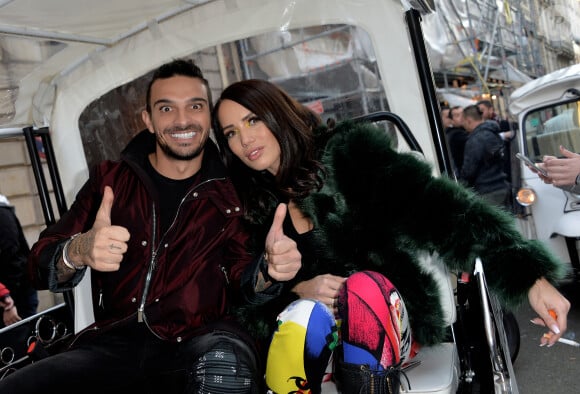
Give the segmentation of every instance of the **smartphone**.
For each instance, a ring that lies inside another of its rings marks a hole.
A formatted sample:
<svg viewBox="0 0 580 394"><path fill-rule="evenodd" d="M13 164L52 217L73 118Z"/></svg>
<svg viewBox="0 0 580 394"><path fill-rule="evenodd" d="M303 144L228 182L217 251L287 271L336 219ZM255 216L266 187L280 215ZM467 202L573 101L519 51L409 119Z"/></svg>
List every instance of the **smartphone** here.
<svg viewBox="0 0 580 394"><path fill-rule="evenodd" d="M529 158L523 155L518 152L517 154L516 152L516 157L522 161L527 165L531 167L536 171L546 177L548 176L547 172L543 169L540 167Z"/></svg>

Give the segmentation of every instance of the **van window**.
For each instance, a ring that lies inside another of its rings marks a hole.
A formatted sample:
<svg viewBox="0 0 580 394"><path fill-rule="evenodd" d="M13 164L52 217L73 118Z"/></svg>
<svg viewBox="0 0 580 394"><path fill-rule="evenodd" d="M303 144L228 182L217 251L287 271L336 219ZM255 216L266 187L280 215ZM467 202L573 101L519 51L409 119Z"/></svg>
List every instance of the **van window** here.
<svg viewBox="0 0 580 394"><path fill-rule="evenodd" d="M523 135L525 139L526 153L528 156L536 161L541 161L544 155L560 156L559 146L562 146L574 152L580 152L580 133L579 116L580 106L578 101L571 101L554 106L544 107L533 111L527 114L524 120L524 126Z"/></svg>
<svg viewBox="0 0 580 394"><path fill-rule="evenodd" d="M189 55L203 71L210 84L214 101L225 86L242 79L257 78L270 80L280 86L296 99L320 114L324 121L333 117L337 121L373 112L389 110L370 37L364 30L356 26L331 24L270 32L207 48ZM89 168L104 159L118 158L120 152L134 134L145 128L140 115L144 105L145 92L150 73L106 93L86 107L79 119L79 128Z"/></svg>

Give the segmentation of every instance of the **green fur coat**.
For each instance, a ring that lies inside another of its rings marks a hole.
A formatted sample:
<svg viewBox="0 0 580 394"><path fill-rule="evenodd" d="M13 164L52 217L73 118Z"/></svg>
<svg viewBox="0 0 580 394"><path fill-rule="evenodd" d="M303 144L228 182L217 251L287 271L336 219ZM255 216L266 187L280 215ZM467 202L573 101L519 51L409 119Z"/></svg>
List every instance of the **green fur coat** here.
<svg viewBox="0 0 580 394"><path fill-rule="evenodd" d="M436 252L451 272L472 271L475 257L481 257L489 287L505 304L513 306L526 299L527 292L537 279L543 276L552 281L559 279L564 272L563 266L539 242L524 239L515 226L514 220L509 214L487 204L473 193L457 183L445 177L434 177L429 165L411 154L399 153L392 149L390 139L385 132L369 124L347 122L337 125L321 151L321 160L328 172L324 187L298 203L304 213L312 219L318 248L316 262L302 267L297 280L308 279L320 274L328 273L345 276L360 270L374 270L388 277L402 294L408 311L414 339L425 346L443 341L446 332L437 284L429 272L418 262L420 254ZM288 291L272 303L241 312L246 325L260 337L259 330L271 331L261 335L269 335L274 328L275 314L297 296Z"/></svg>

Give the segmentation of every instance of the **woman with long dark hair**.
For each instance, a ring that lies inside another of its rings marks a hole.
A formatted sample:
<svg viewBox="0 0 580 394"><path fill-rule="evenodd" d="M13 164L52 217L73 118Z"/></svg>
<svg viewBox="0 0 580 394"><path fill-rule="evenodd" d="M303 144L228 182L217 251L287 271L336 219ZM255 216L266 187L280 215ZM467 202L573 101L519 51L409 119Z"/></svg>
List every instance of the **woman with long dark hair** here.
<svg viewBox="0 0 580 394"><path fill-rule="evenodd" d="M302 269L280 298L266 310L240 313L241 317L273 335L266 366L266 384L275 392L289 392L289 386L319 392L328 357L334 352L336 382L342 392L363 392L372 385L397 392L400 365L417 350L412 344L430 345L444 340L445 326L436 283L429 270L421 265L421 255L436 252L453 271L470 271L475 257L483 258L490 287L505 302L515 304L528 296L532 306L553 334L549 339L543 338L542 343L554 343L565 329L569 302L550 284L562 275L562 266L540 243L523 239L509 215L487 204L468 190L448 179L434 177L429 165L412 155L395 152L385 132L369 124L344 122L332 127L323 126L318 117L275 85L264 80L247 80L235 83L224 90L214 109L214 129L218 144L244 205L246 221L253 229L257 245L262 244L276 207L281 203L289 205L283 232L295 240L302 255ZM277 324L268 324L269 312L279 313ZM282 312L281 302L299 299ZM557 321L550 316L549 309L557 312Z"/></svg>

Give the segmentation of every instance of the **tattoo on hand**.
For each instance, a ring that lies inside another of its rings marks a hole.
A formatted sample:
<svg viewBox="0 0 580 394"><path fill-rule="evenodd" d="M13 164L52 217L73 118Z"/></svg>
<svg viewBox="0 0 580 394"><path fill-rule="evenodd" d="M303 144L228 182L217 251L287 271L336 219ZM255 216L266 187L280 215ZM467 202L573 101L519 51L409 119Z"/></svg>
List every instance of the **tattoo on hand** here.
<svg viewBox="0 0 580 394"><path fill-rule="evenodd" d="M93 242L94 236L94 231L90 231L77 238L73 241L74 251L75 255L80 256L85 256L90 254L90 246Z"/></svg>

